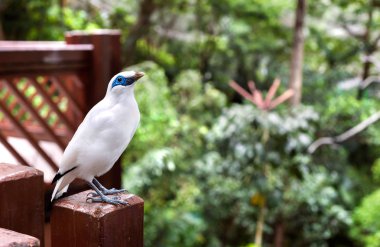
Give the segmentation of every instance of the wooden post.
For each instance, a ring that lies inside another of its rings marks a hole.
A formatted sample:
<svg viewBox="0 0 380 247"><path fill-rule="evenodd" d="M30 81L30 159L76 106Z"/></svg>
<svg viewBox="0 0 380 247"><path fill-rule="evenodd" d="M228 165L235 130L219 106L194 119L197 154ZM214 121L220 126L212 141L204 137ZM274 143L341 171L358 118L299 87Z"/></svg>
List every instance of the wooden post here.
<svg viewBox="0 0 380 247"><path fill-rule="evenodd" d="M119 30L99 30L90 32L82 31L73 31L65 33L65 39L67 44L93 44L92 61L92 68L88 75L82 75L85 83L86 101L87 102L86 107L87 111L89 110L105 96L108 83L113 76L121 71L121 55L120 32ZM121 166L120 161L117 161L113 168L106 174L101 177L100 180L104 186L119 188L121 187Z"/></svg>
<svg viewBox="0 0 380 247"><path fill-rule="evenodd" d="M40 246L40 242L37 238L24 234L19 233L17 232L2 228L0 228L0 247L17 247L17 246L21 247L25 246L26 247L38 247Z"/></svg>
<svg viewBox="0 0 380 247"><path fill-rule="evenodd" d="M128 202L130 205L118 206L102 203L94 203L86 202L86 195L91 191L89 190L58 200L53 207L51 221L51 239L53 247L68 246L76 246L85 247L89 246L112 247L116 247L120 246L127 247L143 247L143 225L144 201L137 196L130 194L122 193L117 195L123 200Z"/></svg>
<svg viewBox="0 0 380 247"><path fill-rule="evenodd" d="M12 230L38 238L40 240L41 246L44 246L44 190L43 173L40 171L30 167L17 165L12 165L0 163L0 227Z"/></svg>
<svg viewBox="0 0 380 247"><path fill-rule="evenodd" d="M65 33L66 44L93 44L92 61L92 70L88 72L91 74L89 82L85 82L87 87L86 88L88 110L105 96L106 91L109 80L117 73L121 71L121 54L120 35L120 31L116 30L99 30L94 32L78 31L73 31Z"/></svg>

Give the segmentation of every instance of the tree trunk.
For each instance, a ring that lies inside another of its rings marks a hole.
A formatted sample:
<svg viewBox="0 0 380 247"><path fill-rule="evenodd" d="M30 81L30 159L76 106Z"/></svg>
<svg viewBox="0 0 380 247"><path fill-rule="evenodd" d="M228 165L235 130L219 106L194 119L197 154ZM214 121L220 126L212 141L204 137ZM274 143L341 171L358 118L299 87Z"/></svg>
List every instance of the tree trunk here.
<svg viewBox="0 0 380 247"><path fill-rule="evenodd" d="M365 55L367 58L371 56L376 50L376 48L377 44L375 43L372 47L371 42L371 29L373 18L373 1L370 1L370 6L368 9L367 16L368 14L368 20L366 25L366 29L363 37L363 41L365 48ZM361 78L361 82L358 88L357 100L358 99L362 99L364 92L365 89L360 86L363 81L370 75L371 62L366 59L363 65L363 69Z"/></svg>
<svg viewBox="0 0 380 247"><path fill-rule="evenodd" d="M305 13L306 7L306 0L297 0L296 19L295 17L294 35L292 53L291 65L290 74L289 88L294 90L294 95L290 101L292 106L298 105L301 101L302 85L302 76L303 60L304 38L303 30Z"/></svg>
<svg viewBox="0 0 380 247"><path fill-rule="evenodd" d="M261 205L260 206L259 217L258 217L256 226L255 241L255 245L258 246L262 246L262 242L264 226L265 212L265 204Z"/></svg>
<svg viewBox="0 0 380 247"><path fill-rule="evenodd" d="M130 65L134 62L135 58L136 46L137 40L147 34L150 28L151 24L151 17L157 7L155 0L143 0L140 5L140 8L137 20L135 24L131 29L129 33L128 37L125 43L126 49L125 64Z"/></svg>
<svg viewBox="0 0 380 247"><path fill-rule="evenodd" d="M1 19L2 16L3 18L3 15L9 4L9 1L0 1L0 40L4 40L6 39L4 31L3 26Z"/></svg>
<svg viewBox="0 0 380 247"><path fill-rule="evenodd" d="M0 40L5 40L5 36L3 30L2 22L0 20Z"/></svg>
<svg viewBox="0 0 380 247"><path fill-rule="evenodd" d="M281 247L283 246L284 234L284 223L282 219L281 219L276 223L275 228L275 234L274 247Z"/></svg>
<svg viewBox="0 0 380 247"><path fill-rule="evenodd" d="M369 77L370 73L371 62L367 61L365 61L363 65L363 70L361 78L361 82L360 84L364 81ZM358 90L357 99L361 100L364 94L364 91L365 89L359 86Z"/></svg>

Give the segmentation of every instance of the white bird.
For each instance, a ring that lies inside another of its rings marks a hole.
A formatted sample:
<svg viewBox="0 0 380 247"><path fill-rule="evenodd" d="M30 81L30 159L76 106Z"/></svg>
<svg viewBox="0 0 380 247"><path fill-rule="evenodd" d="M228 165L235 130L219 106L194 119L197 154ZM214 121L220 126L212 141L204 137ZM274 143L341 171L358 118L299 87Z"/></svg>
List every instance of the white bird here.
<svg viewBox="0 0 380 247"><path fill-rule="evenodd" d="M131 140L138 126L140 119L140 114L138 106L134 96L134 86L136 81L145 74L141 72L127 71L117 74L110 80L105 97L90 110L78 128L65 150L59 166L59 170L55 176L52 183L57 183L53 192L51 200L56 199L66 192L70 183L76 178L84 179L96 193L90 193L87 199L93 202L105 202L115 204L128 204L116 198L110 198L105 196L125 191L126 190L107 189L100 184L95 178L104 174L109 171L127 147Z"/></svg>

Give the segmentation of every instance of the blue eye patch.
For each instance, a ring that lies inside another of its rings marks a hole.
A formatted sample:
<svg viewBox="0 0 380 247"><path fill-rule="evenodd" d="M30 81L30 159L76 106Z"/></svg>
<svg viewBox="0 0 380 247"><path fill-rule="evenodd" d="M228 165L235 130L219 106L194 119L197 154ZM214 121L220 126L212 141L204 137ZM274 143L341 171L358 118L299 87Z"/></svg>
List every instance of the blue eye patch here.
<svg viewBox="0 0 380 247"><path fill-rule="evenodd" d="M136 81L132 78L126 78L122 76L117 76L114 80L112 84L112 88L119 85L124 86L130 85L134 83Z"/></svg>

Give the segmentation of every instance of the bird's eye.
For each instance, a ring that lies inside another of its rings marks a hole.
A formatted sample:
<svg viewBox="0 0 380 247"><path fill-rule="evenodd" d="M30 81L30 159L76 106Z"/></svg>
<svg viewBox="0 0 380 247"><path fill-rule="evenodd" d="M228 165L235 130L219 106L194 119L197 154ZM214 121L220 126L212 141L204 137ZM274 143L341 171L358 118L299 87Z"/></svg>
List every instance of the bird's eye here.
<svg viewBox="0 0 380 247"><path fill-rule="evenodd" d="M119 81L117 82L121 82L122 80L122 78L120 77L116 79Z"/></svg>

